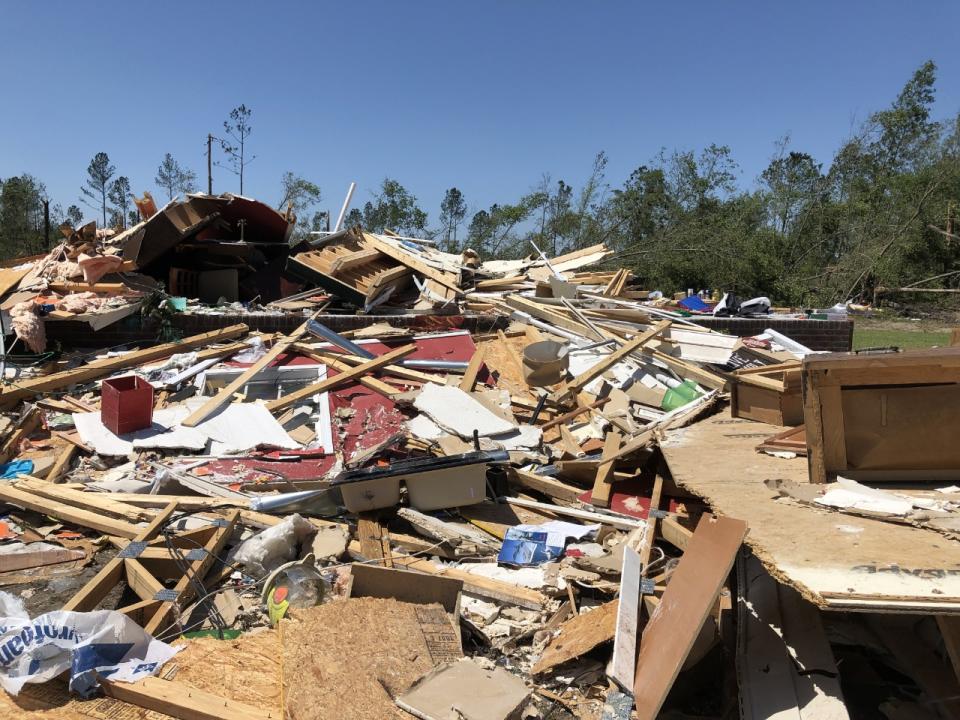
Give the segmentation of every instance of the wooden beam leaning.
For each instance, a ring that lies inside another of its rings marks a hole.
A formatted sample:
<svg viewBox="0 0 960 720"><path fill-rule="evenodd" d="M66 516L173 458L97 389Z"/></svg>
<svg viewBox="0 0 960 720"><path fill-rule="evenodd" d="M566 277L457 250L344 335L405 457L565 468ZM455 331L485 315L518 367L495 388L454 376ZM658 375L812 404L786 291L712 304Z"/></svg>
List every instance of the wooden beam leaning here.
<svg viewBox="0 0 960 720"><path fill-rule="evenodd" d="M0 396L0 407L8 408L21 400L67 387L74 384L88 382L121 370L164 359L172 355L225 340L236 338L249 332L246 324L238 324L223 329L192 336L175 343L168 343L128 353L118 357L95 360L79 367L32 379L18 381L16 386L6 390Z"/></svg>
<svg viewBox="0 0 960 720"><path fill-rule="evenodd" d="M554 394L554 398L559 401L567 397L575 397L588 384L601 375L614 365L640 349L648 342L664 332L672 323L668 320L663 320L652 328L638 335L602 359L593 366L570 381L566 383Z"/></svg>
<svg viewBox="0 0 960 720"><path fill-rule="evenodd" d="M351 356L339 355L332 352L328 355L322 354L312 347L297 343L293 347L297 352L327 365L341 372L349 371L352 366L362 364L368 359L357 356ZM400 394L404 391L375 377L367 375L359 379L360 384L387 397ZM385 373L398 366L392 365L384 369Z"/></svg>
<svg viewBox="0 0 960 720"><path fill-rule="evenodd" d="M234 394L240 390L258 374L267 367L281 354L288 349L306 333L307 326L310 320L303 323L291 334L276 341L270 350L233 381L208 400L181 423L183 426L194 427L214 413L223 405L231 401Z"/></svg>
<svg viewBox="0 0 960 720"><path fill-rule="evenodd" d="M158 635L160 630L166 630L167 623L176 606L183 607L195 597L195 591L190 579L202 580L220 555L230 538L234 528L240 516L240 511L234 509L226 521L203 547L203 557L191 562L190 571L179 580L173 589L176 599L164 601L144 627L145 631L152 635Z"/></svg>
<svg viewBox="0 0 960 720"><path fill-rule="evenodd" d="M418 347L414 344L410 344L377 357L350 369L288 394L278 399L267 403L266 407L272 412L283 411L291 405L316 394L333 389L358 379L369 373L381 368L413 353Z"/></svg>
<svg viewBox="0 0 960 720"><path fill-rule="evenodd" d="M124 570L124 558L113 557L101 570L97 575L93 578L64 605L63 610L82 612L92 610L115 585L122 578ZM176 502L171 502L159 513L147 527L142 529L132 539L139 541L147 541L153 538L168 520L177 506Z"/></svg>
<svg viewBox="0 0 960 720"><path fill-rule="evenodd" d="M459 385L460 389L466 392L472 392L477 379L477 376L484 362L485 354L485 346L481 345L475 351L461 380Z"/></svg>
<svg viewBox="0 0 960 720"><path fill-rule="evenodd" d="M615 464L613 461L599 465L591 494L591 504L600 507L609 507L612 488L612 481ZM621 438L620 432L612 431L606 435L602 452L601 459L608 459L617 454L620 448Z"/></svg>
<svg viewBox="0 0 960 720"><path fill-rule="evenodd" d="M688 548L673 574L659 605L651 617L642 635L634 682L634 692L638 720L654 720L691 649L732 567L741 544L747 532L747 524L741 520L703 515Z"/></svg>

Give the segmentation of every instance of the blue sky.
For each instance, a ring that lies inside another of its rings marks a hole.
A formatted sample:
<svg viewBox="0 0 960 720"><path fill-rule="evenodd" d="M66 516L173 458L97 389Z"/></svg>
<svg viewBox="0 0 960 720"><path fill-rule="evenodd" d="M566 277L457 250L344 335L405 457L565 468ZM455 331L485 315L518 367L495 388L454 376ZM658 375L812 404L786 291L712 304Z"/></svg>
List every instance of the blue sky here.
<svg viewBox="0 0 960 720"><path fill-rule="evenodd" d="M245 194L276 204L281 174L289 169L320 184L325 207L335 212L351 179L359 184L355 204L362 204L384 176L395 177L417 196L435 226L443 189L455 185L463 191L471 213L494 202L512 202L547 174L580 187L598 150L609 154L608 179L615 186L662 148L700 148L710 143L729 145L742 170L741 185L750 185L769 160L776 140L789 133L793 148L809 152L826 165L842 140L872 111L888 105L916 67L931 58L939 65L936 114L941 118L960 111L960 54L951 40L960 24L960 3L950 2L482 2L156 2L0 1L0 177L29 172L44 181L54 202L75 204L92 154L104 150L137 191L154 188L155 169L166 151L196 171L205 186L205 137L220 130L231 108L242 103L253 109L250 149L257 157L248 168ZM214 191L238 190L237 177L215 167Z"/></svg>

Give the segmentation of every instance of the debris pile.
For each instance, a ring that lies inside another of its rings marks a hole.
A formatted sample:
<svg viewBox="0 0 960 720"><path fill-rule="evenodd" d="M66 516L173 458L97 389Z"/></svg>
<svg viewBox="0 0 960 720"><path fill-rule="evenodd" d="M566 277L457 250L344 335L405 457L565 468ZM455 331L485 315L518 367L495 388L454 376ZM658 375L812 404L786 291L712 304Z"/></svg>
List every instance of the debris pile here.
<svg viewBox="0 0 960 720"><path fill-rule="evenodd" d="M188 196L118 235L71 229L56 251L6 275L8 297L36 308L34 319L118 312L158 289L162 277L208 289L179 297L264 301L274 312L299 319L291 332L257 332L241 321L171 342L97 352L77 347L29 368L9 366L0 401L0 647L4 716L118 717L129 705L178 718L525 718L786 717L812 718L953 716L957 691L960 550L955 548L960 496L949 438L956 432L960 350L858 356L821 355L774 331L746 339L702 328L661 297L633 288L629 270L589 271L612 254L602 245L551 258L480 262L474 253L444 254L426 242L354 228L288 246L291 219L243 197ZM390 314L453 318L432 332L389 322ZM332 329L333 314L376 309L377 321ZM486 327L456 327L468 312L488 319ZM15 327L25 341L35 332L19 310Z"/></svg>

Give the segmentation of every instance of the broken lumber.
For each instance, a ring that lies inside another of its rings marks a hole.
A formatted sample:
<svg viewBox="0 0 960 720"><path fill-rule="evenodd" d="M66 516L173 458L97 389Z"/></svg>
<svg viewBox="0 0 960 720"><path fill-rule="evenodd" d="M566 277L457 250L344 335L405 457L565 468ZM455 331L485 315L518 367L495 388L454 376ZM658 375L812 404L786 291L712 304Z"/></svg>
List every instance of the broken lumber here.
<svg viewBox="0 0 960 720"><path fill-rule="evenodd" d="M554 394L554 399L559 401L566 397L575 397L588 384L631 354L642 349L644 345L662 333L672 325L671 321L665 319L650 329L645 331L604 357L590 368L570 381L565 383Z"/></svg>
<svg viewBox="0 0 960 720"><path fill-rule="evenodd" d="M656 610L652 614L642 634L634 684L634 693L638 718L642 720L655 720L706 619L732 567L747 531L746 522L730 518L705 515L701 519L690 543L676 568Z"/></svg>
<svg viewBox="0 0 960 720"><path fill-rule="evenodd" d="M554 478L511 467L508 472L511 480L516 484L543 494L549 497L570 502L579 502L579 497L583 491L579 488L564 483Z"/></svg>
<svg viewBox="0 0 960 720"><path fill-rule="evenodd" d="M276 720L281 718L281 711L269 712L204 691L180 682L151 677L132 683L111 681L100 678L100 683L106 696L149 710L159 712L183 720Z"/></svg>
<svg viewBox="0 0 960 720"><path fill-rule="evenodd" d="M581 405L571 411L557 417L541 426L541 430L545 431L558 425L569 422L585 412L602 407L611 399L607 396L587 405Z"/></svg>
<svg viewBox="0 0 960 720"><path fill-rule="evenodd" d="M631 530L635 528L646 526L644 521L617 515L598 513L570 508L518 498L508 497L504 499L509 504L550 513L572 517L592 523L604 524L621 529Z"/></svg>
<svg viewBox="0 0 960 720"><path fill-rule="evenodd" d="M140 528L126 521L111 518L97 512L82 509L28 492L5 484L0 484L0 501L54 517L60 520L107 534L133 539L139 534Z"/></svg>
<svg viewBox="0 0 960 720"><path fill-rule="evenodd" d="M234 394L240 390L293 344L306 334L308 319L289 335L277 340L271 349L239 376L207 401L180 424L187 427L195 427L215 412L223 405L232 401Z"/></svg>
<svg viewBox="0 0 960 720"><path fill-rule="evenodd" d="M609 507L615 463L611 461L599 465L591 494L590 501L592 505L600 507ZM621 440L620 432L612 431L606 435L602 452L601 459L610 459L619 451Z"/></svg>
<svg viewBox="0 0 960 720"><path fill-rule="evenodd" d="M484 362L485 352L485 346L480 346L475 351L461 380L459 387L466 392L472 392L477 379L477 376Z"/></svg>
<svg viewBox="0 0 960 720"><path fill-rule="evenodd" d="M538 591L470 573L460 568L438 566L428 560L411 556L401 555L394 553L393 558L394 566L424 573L430 575L437 575L462 581L466 592L485 598L534 610L541 610L546 603L547 598ZM348 550L350 554L364 559L359 542L355 540L349 544Z"/></svg>
<svg viewBox="0 0 960 720"><path fill-rule="evenodd" d="M186 352L195 348L238 337L248 332L248 327L243 323L218 330L189 337L174 343L168 343L136 351L119 356L96 360L73 369L58 372L42 377L18 381L17 385L0 393L0 406L8 408L22 400L40 394L62 389L71 385L89 382L117 371L165 359L173 354Z"/></svg>
<svg viewBox="0 0 960 720"><path fill-rule="evenodd" d="M410 344L377 357L362 364L290 393L278 399L267 403L266 407L273 413L284 410L292 405L316 394L331 390L356 380L371 372L390 364L394 361L412 354L418 347L414 344Z"/></svg>
<svg viewBox="0 0 960 720"><path fill-rule="evenodd" d="M563 663L577 658L600 645L613 639L615 635L619 601L612 600L589 612L575 616L561 625L558 633L547 646L531 671L534 675L548 672Z"/></svg>

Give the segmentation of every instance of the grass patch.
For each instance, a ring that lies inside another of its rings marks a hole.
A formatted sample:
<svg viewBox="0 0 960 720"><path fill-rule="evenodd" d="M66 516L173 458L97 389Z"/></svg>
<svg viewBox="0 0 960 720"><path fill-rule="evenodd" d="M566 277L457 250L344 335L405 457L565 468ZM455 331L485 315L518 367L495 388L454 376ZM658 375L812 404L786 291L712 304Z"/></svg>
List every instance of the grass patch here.
<svg viewBox="0 0 960 720"><path fill-rule="evenodd" d="M944 332L927 331L918 329L882 329L862 328L855 325L853 343L854 349L895 346L904 349L927 349L933 346L947 347L950 342L950 333Z"/></svg>

